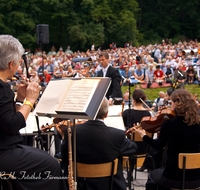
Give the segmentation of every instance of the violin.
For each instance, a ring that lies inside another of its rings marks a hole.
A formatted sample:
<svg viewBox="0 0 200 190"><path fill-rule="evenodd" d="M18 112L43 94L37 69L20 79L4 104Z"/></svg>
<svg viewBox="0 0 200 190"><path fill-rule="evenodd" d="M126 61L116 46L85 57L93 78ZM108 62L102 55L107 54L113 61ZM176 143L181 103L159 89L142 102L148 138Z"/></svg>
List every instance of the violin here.
<svg viewBox="0 0 200 190"><path fill-rule="evenodd" d="M175 113L171 110L167 109L163 109L156 117L147 116L142 118L141 123L142 124L140 124L143 129L150 133L155 133L159 131L163 123L168 120L172 119L175 115Z"/></svg>
<svg viewBox="0 0 200 190"><path fill-rule="evenodd" d="M48 125L48 122L46 125L42 125L41 128L42 132L47 132L45 131L52 129L50 128L56 127L57 124L58 126L58 127L62 129L64 132L65 127L67 127L67 120L62 120L64 121L60 122L57 121L61 119L57 118L55 120L54 118L54 123L50 125ZM86 122L86 120L79 120L74 124L81 124ZM70 126L73 126L73 122L70 121Z"/></svg>
<svg viewBox="0 0 200 190"><path fill-rule="evenodd" d="M137 124L136 128L141 127L146 131L150 133L156 133L156 132L160 131L160 129L163 123L168 120L172 119L175 115L175 113L171 110L167 109L163 109L156 117L147 116L142 118L139 126L138 124ZM126 131L126 135L132 132L133 130L133 128L131 128Z"/></svg>

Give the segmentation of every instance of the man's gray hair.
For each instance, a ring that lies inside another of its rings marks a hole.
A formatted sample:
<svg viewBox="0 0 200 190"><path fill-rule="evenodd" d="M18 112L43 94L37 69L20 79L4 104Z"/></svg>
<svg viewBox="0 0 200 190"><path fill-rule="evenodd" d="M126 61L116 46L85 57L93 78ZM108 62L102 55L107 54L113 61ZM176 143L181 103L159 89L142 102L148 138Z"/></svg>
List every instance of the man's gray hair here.
<svg viewBox="0 0 200 190"><path fill-rule="evenodd" d="M102 102L101 106L96 117L96 119L104 119L109 107L109 102L107 98L105 96Z"/></svg>
<svg viewBox="0 0 200 190"><path fill-rule="evenodd" d="M16 65L19 61L21 57L24 52L24 49L22 45L19 41L19 40L10 35L0 35L0 60L1 58L0 65L0 71L3 71L7 69L10 62L14 60L14 64Z"/></svg>
<svg viewBox="0 0 200 190"><path fill-rule="evenodd" d="M160 91L159 94L160 95L161 94L165 94L164 91Z"/></svg>

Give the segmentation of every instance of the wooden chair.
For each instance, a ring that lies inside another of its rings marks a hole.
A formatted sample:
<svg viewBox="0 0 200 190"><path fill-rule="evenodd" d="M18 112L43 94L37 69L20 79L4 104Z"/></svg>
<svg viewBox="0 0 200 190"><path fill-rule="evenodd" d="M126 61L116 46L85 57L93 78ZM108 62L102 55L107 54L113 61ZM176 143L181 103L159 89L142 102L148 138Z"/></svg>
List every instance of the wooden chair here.
<svg viewBox="0 0 200 190"><path fill-rule="evenodd" d="M13 190L13 188L12 184L11 179L15 179L15 177L13 175L9 174L0 174L0 186L1 190Z"/></svg>
<svg viewBox="0 0 200 190"><path fill-rule="evenodd" d="M185 186L185 170L188 169L199 169L200 167L200 153L180 153L179 156L179 161L178 165L179 169L182 169L183 171L181 187L181 190L184 190ZM198 188L194 188L196 189L200 189L200 187L196 187Z"/></svg>
<svg viewBox="0 0 200 190"><path fill-rule="evenodd" d="M94 178L105 177L109 177L110 175L111 179L110 186L110 190L112 190L114 176L117 172L118 163L118 159L116 158L114 161L106 163L96 164L91 164L77 163L77 177L88 178Z"/></svg>

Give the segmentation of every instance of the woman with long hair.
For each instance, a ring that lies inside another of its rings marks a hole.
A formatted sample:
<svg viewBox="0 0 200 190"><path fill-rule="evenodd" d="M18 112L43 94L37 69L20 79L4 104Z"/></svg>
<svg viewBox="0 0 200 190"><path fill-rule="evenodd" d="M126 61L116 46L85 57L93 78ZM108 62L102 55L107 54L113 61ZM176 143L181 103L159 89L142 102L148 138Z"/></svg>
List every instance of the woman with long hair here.
<svg viewBox="0 0 200 190"><path fill-rule="evenodd" d="M139 134L143 139L143 141L150 145L158 150L162 150L167 144L167 157L166 166L152 171L149 175L148 180L146 184L146 190L152 190L157 189L158 186L161 189L176 188L180 188L181 184L182 171L178 167L178 157L179 153L195 153L200 152L200 117L198 114L198 106L195 101L191 93L184 89L180 89L173 92L171 96L172 105L172 109L176 115L173 119L165 122L161 127L160 134L157 139L153 139L148 137L145 132L142 128L137 128L133 127ZM186 181L193 181L193 186L200 187L200 169L194 169L190 170L186 170L185 176Z"/></svg>

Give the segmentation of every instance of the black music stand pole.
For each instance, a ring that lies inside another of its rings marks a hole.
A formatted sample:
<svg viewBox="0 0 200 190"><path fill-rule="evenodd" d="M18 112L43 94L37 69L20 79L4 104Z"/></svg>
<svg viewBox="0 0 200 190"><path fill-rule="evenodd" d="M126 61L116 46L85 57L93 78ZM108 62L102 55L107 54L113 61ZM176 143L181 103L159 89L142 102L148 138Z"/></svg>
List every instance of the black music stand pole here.
<svg viewBox="0 0 200 190"><path fill-rule="evenodd" d="M39 127L39 121L38 116L35 116L36 120L37 126L38 131L37 132L38 134L35 138L37 146L38 149L40 147L41 150L45 149L44 148L44 143L47 143L42 139L41 134L42 132Z"/></svg>

